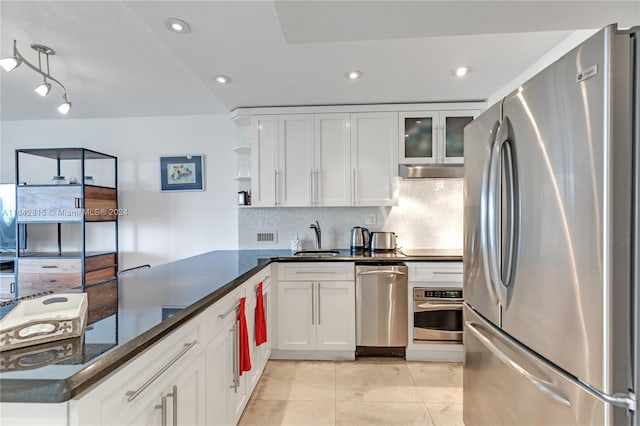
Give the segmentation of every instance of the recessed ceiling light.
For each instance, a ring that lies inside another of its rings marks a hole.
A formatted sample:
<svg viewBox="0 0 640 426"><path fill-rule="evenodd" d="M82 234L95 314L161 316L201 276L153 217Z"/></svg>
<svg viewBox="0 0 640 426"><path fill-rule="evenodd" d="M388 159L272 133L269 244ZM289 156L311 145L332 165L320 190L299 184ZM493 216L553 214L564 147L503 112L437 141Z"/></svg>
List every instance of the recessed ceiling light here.
<svg viewBox="0 0 640 426"><path fill-rule="evenodd" d="M355 70L347 73L347 77L352 80L355 80L361 77L363 72Z"/></svg>
<svg viewBox="0 0 640 426"><path fill-rule="evenodd" d="M220 84L226 84L230 82L230 78L226 76L222 75L218 75L216 76L215 77L215 81Z"/></svg>
<svg viewBox="0 0 640 426"><path fill-rule="evenodd" d="M467 66L463 66L456 69L455 68L454 74L458 77L462 77L466 75L470 72L471 68Z"/></svg>
<svg viewBox="0 0 640 426"><path fill-rule="evenodd" d="M180 34L185 34L190 33L191 29L190 25L186 21L176 18L168 18L165 22L168 29L173 32Z"/></svg>

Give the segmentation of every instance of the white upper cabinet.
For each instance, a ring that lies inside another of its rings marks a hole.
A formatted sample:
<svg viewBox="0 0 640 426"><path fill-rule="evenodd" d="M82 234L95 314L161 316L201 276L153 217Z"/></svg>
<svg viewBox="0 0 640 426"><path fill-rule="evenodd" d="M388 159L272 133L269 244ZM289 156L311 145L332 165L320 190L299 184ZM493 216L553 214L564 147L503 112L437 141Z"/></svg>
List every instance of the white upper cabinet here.
<svg viewBox="0 0 640 426"><path fill-rule="evenodd" d="M314 114L315 130L315 159L312 192L315 206L351 206L351 152L350 129L350 116L347 112L339 114Z"/></svg>
<svg viewBox="0 0 640 426"><path fill-rule="evenodd" d="M440 145L442 150L440 155L444 163L456 163L460 164L464 162L464 127L471 122L478 113L478 111L444 111L440 113L440 123L439 131L442 141Z"/></svg>
<svg viewBox="0 0 640 426"><path fill-rule="evenodd" d="M406 164L453 163L461 165L464 161L464 134L463 129L478 114L478 110L461 110L457 111L412 111L399 113L399 163Z"/></svg>
<svg viewBox="0 0 640 426"><path fill-rule="evenodd" d="M279 115L278 166L276 185L276 194L275 205L289 207L310 206L313 202L313 195L311 190L314 174L314 124L313 115L307 114Z"/></svg>
<svg viewBox="0 0 640 426"><path fill-rule="evenodd" d="M381 206L392 205L397 202L398 161L397 152L398 114L394 112L376 112L372 113L351 113L351 148L353 205L360 206Z"/></svg>
<svg viewBox="0 0 640 426"><path fill-rule="evenodd" d="M261 207L268 206L274 206L276 203L276 182L278 178L278 139L279 123L277 115L259 115L251 117L251 151L252 155L251 168L251 173L252 205Z"/></svg>
<svg viewBox="0 0 640 426"><path fill-rule="evenodd" d="M398 164L464 163L464 127L483 109L484 103L458 103L454 104L423 104L246 108L239 108L231 114L237 124L251 124L251 205L259 207L374 206L396 205L398 200Z"/></svg>

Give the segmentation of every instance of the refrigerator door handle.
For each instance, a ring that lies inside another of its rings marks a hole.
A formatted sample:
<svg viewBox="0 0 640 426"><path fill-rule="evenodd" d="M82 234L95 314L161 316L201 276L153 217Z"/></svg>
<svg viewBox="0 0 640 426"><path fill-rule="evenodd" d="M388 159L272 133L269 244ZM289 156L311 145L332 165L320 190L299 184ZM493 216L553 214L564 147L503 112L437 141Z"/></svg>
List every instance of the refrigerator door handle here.
<svg viewBox="0 0 640 426"><path fill-rule="evenodd" d="M496 142L493 147L492 156L492 171L490 175L490 184L493 189L491 193L493 198L489 199L489 208L494 209L489 219L490 230L489 235L494 240L490 240L491 267L494 281L497 285L498 300L505 309L508 305L508 295L515 258L517 235L517 200L515 163L513 157L509 118L505 117L497 131ZM503 190L506 190L507 212L506 211L507 225L505 230L497 228L502 225L502 200ZM502 232L506 232L507 238L507 249L504 253L505 259L501 259L502 253L501 240ZM505 178L505 188L501 187L503 174Z"/></svg>
<svg viewBox="0 0 640 426"><path fill-rule="evenodd" d="M561 392L556 386L546 380L536 376L527 370L511 358L505 353L493 342L491 337L486 335L476 324L470 321L465 321L466 328L473 333L486 348L501 361L506 365L514 370L530 382L540 391L552 399L566 406L571 407L571 402Z"/></svg>
<svg viewBox="0 0 640 426"><path fill-rule="evenodd" d="M507 226L507 248L503 274L505 287L509 287L512 280L511 275L514 267L517 232L516 228L518 200L517 201L516 180L517 177L513 155L513 151L511 130L509 118L505 117L497 135L500 145L506 148L500 152L504 154L504 158L501 154L501 165L503 158L505 167L504 171L506 179L507 201L507 217L508 221Z"/></svg>
<svg viewBox="0 0 640 426"><path fill-rule="evenodd" d="M488 268L490 276L490 280L494 287L498 300L501 305L505 306L506 299L501 292L502 285L501 278L500 258L499 260L500 249L498 231L498 227L501 222L499 215L500 210L497 203L501 200L501 160L500 156L502 144L498 141L497 137L502 126L501 124L496 133L496 137L495 141L492 145L490 159L487 192L486 219L486 237L488 261Z"/></svg>
<svg viewBox="0 0 640 426"><path fill-rule="evenodd" d="M483 179L480 210L481 220L480 230L481 236L480 240L481 248L481 253L485 275L485 281L489 295L493 301L498 301L497 293L495 285L493 269L492 252L490 249L490 236L491 230L490 226L491 218L491 204L494 200L495 194L491 194L492 190L491 179L494 165L492 155L490 155L487 167L483 174ZM490 149L492 153L500 123L497 120L492 127L490 143Z"/></svg>
<svg viewBox="0 0 640 426"><path fill-rule="evenodd" d="M491 333L480 329L485 328L482 324L471 321L465 321L465 329L473 333L485 347L504 363L519 373L533 384L539 390L551 398L567 406L571 406L570 401L551 383L532 374L517 363L501 350L498 347L492 340ZM588 393L606 403L635 412L637 411L637 405L636 394L632 392L628 393L617 393L610 395L602 392L586 383L571 376L568 373L554 368L554 372L568 381L578 386ZM532 357L512 343L511 347L518 351L525 358Z"/></svg>

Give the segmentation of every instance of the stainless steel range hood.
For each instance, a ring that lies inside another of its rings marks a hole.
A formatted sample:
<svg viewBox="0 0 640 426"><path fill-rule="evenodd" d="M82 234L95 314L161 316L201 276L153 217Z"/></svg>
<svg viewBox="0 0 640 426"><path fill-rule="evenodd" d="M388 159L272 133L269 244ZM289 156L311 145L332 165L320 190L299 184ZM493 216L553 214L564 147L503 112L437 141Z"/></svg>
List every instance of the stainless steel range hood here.
<svg viewBox="0 0 640 426"><path fill-rule="evenodd" d="M462 178L464 174L464 169L463 165L457 164L399 164L399 176L404 179L440 178Z"/></svg>

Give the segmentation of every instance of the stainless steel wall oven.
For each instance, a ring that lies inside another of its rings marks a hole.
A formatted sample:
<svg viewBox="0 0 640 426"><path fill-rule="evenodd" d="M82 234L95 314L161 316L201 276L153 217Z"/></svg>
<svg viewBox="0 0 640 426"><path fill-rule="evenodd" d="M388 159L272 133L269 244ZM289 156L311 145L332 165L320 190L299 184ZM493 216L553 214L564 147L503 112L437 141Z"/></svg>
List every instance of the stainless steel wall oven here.
<svg viewBox="0 0 640 426"><path fill-rule="evenodd" d="M413 297L413 305L414 327L413 331L414 343L462 343L463 327L463 319L462 315L463 301L462 289L448 288L414 288Z"/></svg>

